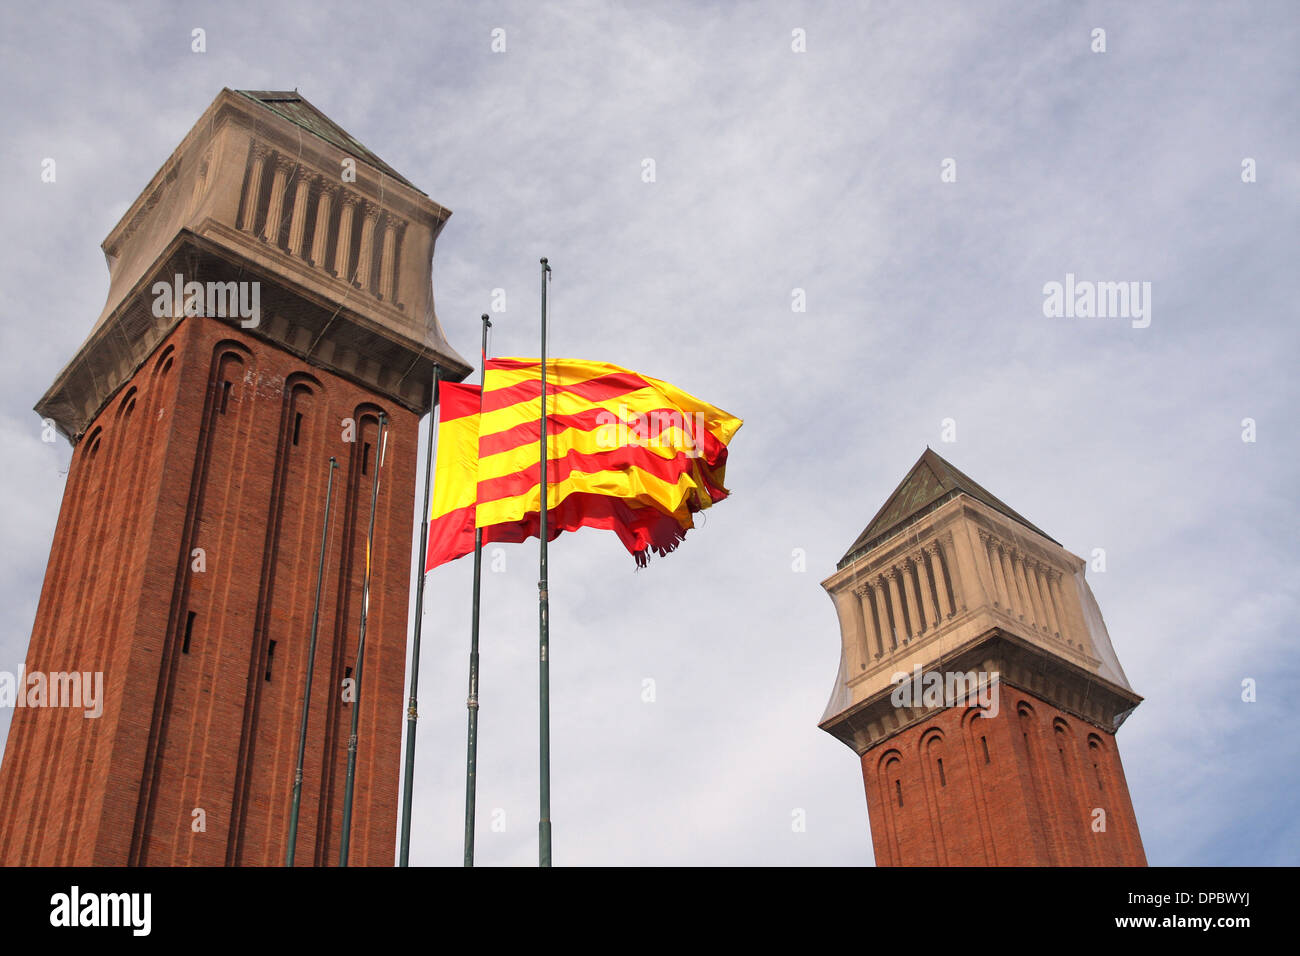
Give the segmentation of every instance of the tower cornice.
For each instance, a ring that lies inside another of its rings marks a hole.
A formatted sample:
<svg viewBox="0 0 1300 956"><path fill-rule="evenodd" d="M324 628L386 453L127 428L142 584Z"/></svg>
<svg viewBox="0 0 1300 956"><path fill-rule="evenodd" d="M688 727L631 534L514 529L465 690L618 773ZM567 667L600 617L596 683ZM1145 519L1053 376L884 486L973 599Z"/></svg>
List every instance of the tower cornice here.
<svg viewBox="0 0 1300 956"><path fill-rule="evenodd" d="M998 685L999 707L1009 706L1005 694L1014 688L1051 702L1058 708L1112 735L1143 698L1129 688L1110 682L1011 633L996 628L950 653L940 655L922 667L922 673L996 675L990 679ZM906 680L888 684L849 708L821 722L819 726L860 755L949 708L978 706L970 700L931 706L922 701L898 706L893 698L896 688L913 680L914 670L897 670Z"/></svg>

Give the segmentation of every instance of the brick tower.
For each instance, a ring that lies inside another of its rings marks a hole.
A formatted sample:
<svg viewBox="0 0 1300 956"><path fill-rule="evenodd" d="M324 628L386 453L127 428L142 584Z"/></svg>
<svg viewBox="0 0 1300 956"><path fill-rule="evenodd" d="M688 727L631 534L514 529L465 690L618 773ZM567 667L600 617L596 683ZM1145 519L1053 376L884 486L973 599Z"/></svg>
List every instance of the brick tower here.
<svg viewBox="0 0 1300 956"><path fill-rule="evenodd" d="M842 657L835 689L820 726L860 755L877 865L1146 865L1146 861L1114 736L1119 725L1142 699L1129 688L1084 575L1084 563L928 448L823 584L835 604L842 633Z"/></svg>
<svg viewBox="0 0 1300 956"><path fill-rule="evenodd" d="M353 864L392 865L394 857L419 417L430 409L433 362L457 380L469 367L447 344L433 311L431 263L435 240L449 214L296 93L222 91L104 241L111 278L107 305L84 344L35 408L75 445L26 662L26 673L102 674L102 714L72 707L32 706L15 710L0 775L0 863L11 865L277 865L283 863L330 456L337 457L297 850L299 865L336 863L351 706L341 690L355 660L379 414L389 416L389 434L378 500L351 849Z"/></svg>

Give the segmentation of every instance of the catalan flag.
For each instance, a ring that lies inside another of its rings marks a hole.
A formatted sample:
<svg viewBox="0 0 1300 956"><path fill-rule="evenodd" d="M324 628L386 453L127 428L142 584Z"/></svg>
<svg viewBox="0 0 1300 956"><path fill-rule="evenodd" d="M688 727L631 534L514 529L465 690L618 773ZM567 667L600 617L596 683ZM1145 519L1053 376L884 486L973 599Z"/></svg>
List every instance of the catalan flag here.
<svg viewBox="0 0 1300 956"><path fill-rule="evenodd" d="M664 381L606 363L556 358L547 362L547 538L585 526L612 529L640 564L675 549L694 525L692 515L727 497L724 480L728 443L743 422ZM426 570L473 550L473 528L482 528L485 542L521 541L539 535L541 500L540 426L541 364L539 360L504 358L487 361L482 391L469 386L443 386L442 409Z"/></svg>
<svg viewBox="0 0 1300 956"><path fill-rule="evenodd" d="M474 542L480 394L479 386L441 382L439 386L439 418L425 570L430 570L439 565L474 551Z"/></svg>

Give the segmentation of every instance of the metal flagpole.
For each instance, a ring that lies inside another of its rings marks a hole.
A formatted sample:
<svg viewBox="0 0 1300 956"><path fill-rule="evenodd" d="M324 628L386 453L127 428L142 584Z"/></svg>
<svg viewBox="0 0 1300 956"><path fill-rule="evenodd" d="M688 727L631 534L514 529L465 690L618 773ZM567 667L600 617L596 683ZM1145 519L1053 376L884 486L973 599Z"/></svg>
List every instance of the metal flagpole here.
<svg viewBox="0 0 1300 956"><path fill-rule="evenodd" d="M432 401L429 419L424 497L419 547L419 558L408 704L403 793L399 859L399 866L409 866L409 849L413 794L413 776L415 761L419 672L427 550L430 501L436 430L434 420L439 396L440 366L435 363L433 369Z"/></svg>
<svg viewBox="0 0 1300 956"><path fill-rule="evenodd" d="M291 811L285 865L290 868L294 866L308 725L309 709L316 652L320 604L331 510L333 477L337 464L335 457L330 456L327 487L315 599L310 635L307 669L300 728L300 737L292 796Z"/></svg>
<svg viewBox="0 0 1300 956"><path fill-rule="evenodd" d="M473 867L475 830L477 738L478 720L480 591L481 577L482 529L476 526L475 533L471 636L471 645L469 661L469 683L467 701L468 720L464 852L464 866ZM485 385L487 338L491 323L488 315L481 315L482 326L481 365L481 386ZM480 391L480 413L483 404Z"/></svg>
<svg viewBox="0 0 1300 956"><path fill-rule="evenodd" d="M550 815L549 693L549 607L547 557L548 533L549 483L546 398L547 362L546 334L547 328L547 285L551 270L547 258L541 258L541 348L540 485L539 628L539 744L540 770L539 867L551 867L552 829Z"/></svg>
<svg viewBox="0 0 1300 956"><path fill-rule="evenodd" d="M372 485L372 496L366 554L366 567L363 582L363 592L357 655L354 673L355 689L352 711L340 845L340 867L348 866L350 829L355 778L355 771L366 631L368 617L373 541L377 498L382 466L385 455L387 416L380 412L375 473Z"/></svg>

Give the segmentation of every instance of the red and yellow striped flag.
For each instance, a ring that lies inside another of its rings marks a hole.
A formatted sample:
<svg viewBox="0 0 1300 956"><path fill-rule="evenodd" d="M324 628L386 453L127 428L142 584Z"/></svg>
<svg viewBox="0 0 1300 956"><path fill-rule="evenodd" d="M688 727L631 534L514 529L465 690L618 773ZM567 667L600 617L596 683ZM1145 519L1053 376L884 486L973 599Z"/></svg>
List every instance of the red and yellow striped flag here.
<svg viewBox="0 0 1300 956"><path fill-rule="evenodd" d="M663 555L675 549L693 525L692 515L727 496L724 479L728 443L743 422L664 381L604 363L557 358L547 362L548 538L585 526L612 529L642 566L652 553ZM484 531L484 541L521 541L539 534L541 501L540 430L540 360L496 359L487 362L479 414L479 389L451 385L450 401L444 390L426 570L473 550L474 521Z"/></svg>
<svg viewBox="0 0 1300 956"><path fill-rule="evenodd" d="M433 491L427 544L426 571L473 551L474 544L480 393L479 386L443 382L439 384L439 417Z"/></svg>

